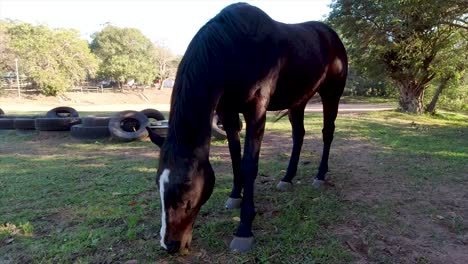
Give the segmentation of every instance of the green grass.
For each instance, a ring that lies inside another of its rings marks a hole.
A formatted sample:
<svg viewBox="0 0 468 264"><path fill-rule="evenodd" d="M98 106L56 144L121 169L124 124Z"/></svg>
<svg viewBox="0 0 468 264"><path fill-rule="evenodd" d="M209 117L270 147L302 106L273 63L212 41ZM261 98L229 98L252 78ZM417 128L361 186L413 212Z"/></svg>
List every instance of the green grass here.
<svg viewBox="0 0 468 264"><path fill-rule="evenodd" d="M211 198L201 211L194 230L193 252L188 256L169 256L159 249L160 206L155 183L158 149L148 141L125 143L118 143L106 140L85 142L72 139L67 133L46 133L30 136L18 136L13 132L0 132L0 260L10 260L15 263L87 263L120 262L136 259L141 263L159 262L224 263L348 263L356 258L341 235L333 231L339 226L348 226L351 220L372 225L404 234L411 233L411 228L400 223L396 212L401 206L390 200L381 202L376 206L365 201L347 202L344 196L347 187L333 188L323 191L313 190L309 184L316 171L320 157L322 120L320 114L306 114L305 120L307 144L303 148L301 161L294 192L278 193L274 187L287 166L290 148L289 143L276 147L275 139L288 142L290 135L290 126L286 117L275 123L273 114L268 117L267 132L274 139L263 146L256 192L257 215L254 222L256 245L252 251L246 254L229 253L228 244L237 225L238 210L225 210L222 206L230 191L231 174L225 141L214 141L211 159L217 175L216 187ZM353 174L347 171L344 151L353 151L362 143L373 144L372 156L382 165L367 164L365 169L374 173L391 174L403 173L412 191L424 191L432 184L443 182L450 188L467 186L468 115L444 112L435 117L408 115L390 111L386 112L340 115L337 121L335 139L331 160L331 170L336 180L345 182ZM465 234L468 228L461 214L444 219L441 224L454 234ZM422 214L445 214L444 208L434 205L426 209L411 208ZM370 247L368 261L379 261L384 256L380 249ZM365 233L365 241L376 241L380 239L376 232ZM419 263L426 263L426 257L420 256ZM389 263L399 259L389 257Z"/></svg>
<svg viewBox="0 0 468 264"><path fill-rule="evenodd" d="M390 104L397 104L398 102L398 98L377 97L354 96L343 96L340 101L341 103L352 104L379 104L383 103Z"/></svg>

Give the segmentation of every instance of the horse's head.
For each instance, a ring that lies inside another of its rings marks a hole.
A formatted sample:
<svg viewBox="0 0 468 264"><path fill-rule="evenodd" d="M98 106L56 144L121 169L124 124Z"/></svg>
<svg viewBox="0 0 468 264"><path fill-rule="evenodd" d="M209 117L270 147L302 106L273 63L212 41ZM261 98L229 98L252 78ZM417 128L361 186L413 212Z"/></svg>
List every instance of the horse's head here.
<svg viewBox="0 0 468 264"><path fill-rule="evenodd" d="M170 253L174 253L189 248L192 237L192 229L201 207L209 198L213 190L215 178L213 170L205 154L206 150L187 151L174 149L167 146L161 146L161 153L157 178L160 193L162 214L161 215L161 228L160 233L161 237L160 244L164 248ZM164 141L152 140L155 143L161 143Z"/></svg>
<svg viewBox="0 0 468 264"><path fill-rule="evenodd" d="M161 236L160 245L170 253L174 253L189 248L192 237L192 229L201 207L209 198L213 190L214 184L214 173L211 166L207 160L203 161L197 159L197 157L183 158L176 159L175 162L169 162L163 157L161 157L157 180L158 182L161 200L162 214L161 220L162 224L160 234Z"/></svg>

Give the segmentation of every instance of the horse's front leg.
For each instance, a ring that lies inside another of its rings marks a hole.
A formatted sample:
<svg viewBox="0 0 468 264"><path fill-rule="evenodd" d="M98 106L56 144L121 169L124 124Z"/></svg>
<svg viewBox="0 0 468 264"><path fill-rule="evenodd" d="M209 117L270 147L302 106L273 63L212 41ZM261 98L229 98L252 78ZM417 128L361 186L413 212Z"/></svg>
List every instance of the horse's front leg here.
<svg viewBox="0 0 468 264"><path fill-rule="evenodd" d="M233 185L231 193L225 205L226 208L231 209L236 208L240 208L242 199L241 195L242 189L241 164L241 154L240 135L241 125L238 113L229 113L218 111L218 115L222 121L224 129L227 135L228 142L230 155L231 157L233 173Z"/></svg>
<svg viewBox="0 0 468 264"><path fill-rule="evenodd" d="M254 196L254 184L258 171L258 163L261 144L264 133L266 116L266 107L256 104L253 110L245 112L244 115L246 122L246 133L244 149L244 154L241 163L241 173L243 188L243 198L241 206L241 221L233 239L230 245L231 250L241 252L247 252L253 245L254 240L252 230L252 223L255 217Z"/></svg>

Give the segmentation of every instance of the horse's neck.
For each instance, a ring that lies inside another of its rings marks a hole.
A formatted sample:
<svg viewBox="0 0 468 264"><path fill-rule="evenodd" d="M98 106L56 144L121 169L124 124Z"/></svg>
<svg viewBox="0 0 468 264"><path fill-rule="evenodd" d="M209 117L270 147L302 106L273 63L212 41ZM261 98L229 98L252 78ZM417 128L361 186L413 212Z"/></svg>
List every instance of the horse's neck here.
<svg viewBox="0 0 468 264"><path fill-rule="evenodd" d="M169 125L169 131L167 141L171 142L175 148L182 148L186 150L194 152L203 151L209 152L210 139L211 135L211 122L214 109L216 96L199 89L198 91L193 91L189 92L185 91L187 94L172 95L176 96L173 100L171 107L171 115ZM203 155L203 153L198 153L198 155Z"/></svg>

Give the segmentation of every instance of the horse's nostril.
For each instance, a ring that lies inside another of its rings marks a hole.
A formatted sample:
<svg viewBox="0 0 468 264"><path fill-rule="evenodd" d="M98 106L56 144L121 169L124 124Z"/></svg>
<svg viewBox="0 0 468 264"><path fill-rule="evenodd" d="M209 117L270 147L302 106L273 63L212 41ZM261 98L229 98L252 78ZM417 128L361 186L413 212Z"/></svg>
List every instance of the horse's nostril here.
<svg viewBox="0 0 468 264"><path fill-rule="evenodd" d="M179 251L181 244L181 242L179 241L168 241L170 242L166 243L167 248L167 252L171 254L173 254Z"/></svg>

